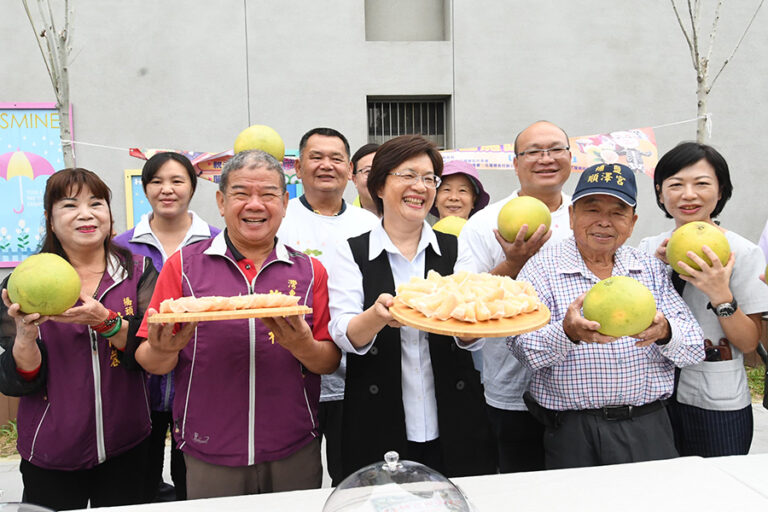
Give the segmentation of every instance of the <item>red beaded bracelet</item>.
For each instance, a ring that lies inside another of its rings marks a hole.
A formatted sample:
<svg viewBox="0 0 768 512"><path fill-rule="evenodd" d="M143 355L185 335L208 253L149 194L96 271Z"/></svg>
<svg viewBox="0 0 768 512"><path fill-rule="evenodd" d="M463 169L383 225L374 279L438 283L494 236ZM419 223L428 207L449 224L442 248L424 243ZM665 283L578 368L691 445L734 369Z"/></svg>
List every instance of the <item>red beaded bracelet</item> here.
<svg viewBox="0 0 768 512"><path fill-rule="evenodd" d="M90 326L96 333L103 334L108 332L114 328L118 321L119 315L114 311L108 309L108 315L107 319L100 323L95 325Z"/></svg>

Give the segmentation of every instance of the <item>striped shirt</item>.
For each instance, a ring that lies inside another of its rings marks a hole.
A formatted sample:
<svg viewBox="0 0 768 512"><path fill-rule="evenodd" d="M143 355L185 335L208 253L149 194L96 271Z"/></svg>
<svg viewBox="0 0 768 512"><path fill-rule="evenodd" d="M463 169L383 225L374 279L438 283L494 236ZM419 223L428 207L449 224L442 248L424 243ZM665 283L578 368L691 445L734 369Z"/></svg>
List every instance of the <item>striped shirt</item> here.
<svg viewBox="0 0 768 512"><path fill-rule="evenodd" d="M623 337L609 344L587 343L573 344L565 334L562 325L568 306L579 296L601 280L587 268L572 237L554 246L544 248L527 262L517 278L533 283L541 301L551 310L551 322L540 330L507 339L508 347L521 362L533 371L530 392L543 407L555 410L578 410L620 405L638 406L669 397L673 390L674 368L698 363L704 359L703 337L700 327L687 306L675 290L663 264L655 258L626 245L619 248L614 257L613 275L633 277L648 287L655 297L658 310L662 312L670 324L672 336L668 344L637 347L635 338Z"/></svg>

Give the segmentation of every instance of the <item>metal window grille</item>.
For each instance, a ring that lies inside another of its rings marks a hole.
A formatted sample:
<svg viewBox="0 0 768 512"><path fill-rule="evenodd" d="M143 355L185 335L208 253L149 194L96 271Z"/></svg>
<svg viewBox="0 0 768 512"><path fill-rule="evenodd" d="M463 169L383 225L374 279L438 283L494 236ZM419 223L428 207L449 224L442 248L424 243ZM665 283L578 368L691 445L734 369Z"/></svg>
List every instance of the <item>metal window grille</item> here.
<svg viewBox="0 0 768 512"><path fill-rule="evenodd" d="M419 134L431 140L441 149L445 149L447 141L447 99L376 99L368 98L368 142L379 144L397 136L411 134Z"/></svg>

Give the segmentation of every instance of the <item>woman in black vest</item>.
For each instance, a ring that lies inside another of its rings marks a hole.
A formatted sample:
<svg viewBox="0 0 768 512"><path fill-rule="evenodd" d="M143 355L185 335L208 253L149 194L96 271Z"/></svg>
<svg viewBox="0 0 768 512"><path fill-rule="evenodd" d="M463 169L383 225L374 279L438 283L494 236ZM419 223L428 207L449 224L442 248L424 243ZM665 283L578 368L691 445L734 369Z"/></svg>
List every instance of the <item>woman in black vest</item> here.
<svg viewBox="0 0 768 512"><path fill-rule="evenodd" d="M421 462L451 477L495 472L494 451L485 413L482 387L470 353L452 338L430 334L397 324L389 312L396 286L409 280L412 276L425 277L430 269L445 275L452 274L457 252L457 237L433 231L425 220L434 201L443 166L442 158L433 143L420 136L400 136L385 143L377 150L368 179L368 187L383 222L371 231L348 240L348 245L338 248L340 261L330 279L331 334L338 345L348 353L348 360L342 429L342 462L345 476L368 464L383 460L385 451L397 450L402 458Z"/></svg>

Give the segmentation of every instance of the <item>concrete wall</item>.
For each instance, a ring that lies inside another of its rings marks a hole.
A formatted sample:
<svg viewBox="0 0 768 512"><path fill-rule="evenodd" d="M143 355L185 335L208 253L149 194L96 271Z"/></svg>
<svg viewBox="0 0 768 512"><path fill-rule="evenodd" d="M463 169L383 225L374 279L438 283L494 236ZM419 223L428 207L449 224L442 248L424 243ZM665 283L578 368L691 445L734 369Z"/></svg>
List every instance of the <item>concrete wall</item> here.
<svg viewBox="0 0 768 512"><path fill-rule="evenodd" d="M301 134L320 124L334 127L347 134L353 149L367 142L366 96L371 95L450 95L453 147L510 142L522 127L541 118L561 124L573 136L669 123L695 117L695 79L686 45L668 2L651 2L456 0L447 3L449 41L366 41L365 2L357 0L324 0L248 1L246 11L241 0L183 0L126 2L114 0L78 0L75 4L71 85L76 140L118 147L164 147L214 152L229 148L238 132L249 124L269 124L281 134L288 148L296 148ZM768 73L768 13L764 8L711 95L709 109L713 114L713 144L726 155L732 170L736 193L722 216L723 224L756 241L767 216L760 155L765 151L759 124L768 118L765 90ZM5 71L0 82L0 101L53 101L51 86L20 2L1 2L0 7L0 68ZM140 167L142 162L122 151L78 145L77 164L99 172L114 191L113 209L119 231L124 228L123 169ZM725 4L713 60L718 63L728 54L741 33L755 2ZM633 241L671 226L654 204L651 179L639 176L640 218ZM518 185L514 173L484 172L481 176L494 199L501 199ZM214 184L202 182L191 206L211 222L221 224L213 202ZM656 129L661 153L681 140L695 138L695 123ZM572 178L565 188L570 192L576 183Z"/></svg>

